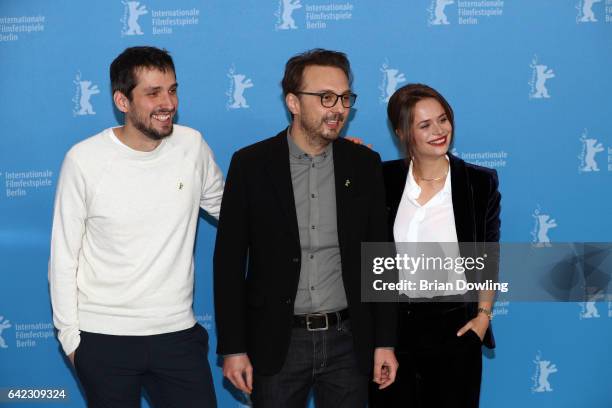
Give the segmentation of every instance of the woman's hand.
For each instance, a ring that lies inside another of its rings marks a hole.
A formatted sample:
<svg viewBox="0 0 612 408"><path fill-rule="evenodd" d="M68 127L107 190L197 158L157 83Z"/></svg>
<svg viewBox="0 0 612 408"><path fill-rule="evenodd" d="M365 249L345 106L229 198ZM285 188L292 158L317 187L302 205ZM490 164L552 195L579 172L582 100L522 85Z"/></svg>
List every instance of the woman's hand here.
<svg viewBox="0 0 612 408"><path fill-rule="evenodd" d="M350 141L356 144L360 145L364 145L364 141L361 138L349 136L346 136L345 139ZM368 144L364 146L366 146L371 149L372 149L372 144Z"/></svg>
<svg viewBox="0 0 612 408"><path fill-rule="evenodd" d="M462 336L469 330L473 330L478 336L482 342L484 338L487 329L488 329L490 321L488 316L483 313L478 313L476 317L466 323L457 333L458 337Z"/></svg>

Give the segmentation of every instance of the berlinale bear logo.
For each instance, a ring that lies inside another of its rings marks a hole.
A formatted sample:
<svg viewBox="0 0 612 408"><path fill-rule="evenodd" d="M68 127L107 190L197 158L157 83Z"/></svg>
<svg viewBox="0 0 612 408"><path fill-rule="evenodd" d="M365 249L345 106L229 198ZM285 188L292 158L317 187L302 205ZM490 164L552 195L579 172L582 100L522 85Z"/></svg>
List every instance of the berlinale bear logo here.
<svg viewBox="0 0 612 408"><path fill-rule="evenodd" d="M595 159L596 154L604 151L605 149L602 143L598 143L598 140L594 138L588 136L588 131L585 129L580 139L582 143L582 149L581 153L578 157L580 160L579 172L596 172L600 171L597 163Z"/></svg>
<svg viewBox="0 0 612 408"><path fill-rule="evenodd" d="M92 115L96 114L91 103L90 99L92 95L95 95L100 93L98 86L92 84L92 81L88 80L83 80L79 71L73 81L76 86L75 95L73 99L74 104L73 115L75 116Z"/></svg>
<svg viewBox="0 0 612 408"><path fill-rule="evenodd" d="M124 16L121 21L123 25L122 35L142 35L144 34L138 22L138 18L142 15L147 14L148 12L145 5L141 5L139 1L121 1L125 6Z"/></svg>
<svg viewBox="0 0 612 408"><path fill-rule="evenodd" d="M399 84L406 81L405 75L398 70L394 68L390 68L387 63L384 63L380 70L383 74L383 78L381 86L378 88L381 90L382 94L380 99L381 103L387 103L392 95L396 90Z"/></svg>
<svg viewBox="0 0 612 408"><path fill-rule="evenodd" d="M532 388L532 392L539 392L537 393L546 392L552 392L553 390L549 381L549 376L554 373L558 372L556 365L551 363L551 361L541 359L541 354L539 351L534 361L533 361L536 365L536 372L533 378L534 382L534 386Z"/></svg>
<svg viewBox="0 0 612 408"><path fill-rule="evenodd" d="M246 78L246 75L236 73L234 68L232 66L227 75L230 79L230 84L229 91L226 93L229 98L227 106L228 109L250 108L244 95L245 90L254 86L253 82L250 78Z"/></svg>
<svg viewBox="0 0 612 408"><path fill-rule="evenodd" d="M535 223L534 228L531 234L533 238L533 242L536 247L551 247L551 241L548 235L550 229L557 227L556 220L552 219L550 215L541 213L539 206L532 215L535 219Z"/></svg>
<svg viewBox="0 0 612 408"><path fill-rule="evenodd" d="M298 28L295 23L293 16L293 12L297 9L302 7L300 0L281 0L280 9L277 15L279 18L279 23L276 28L281 30L296 29Z"/></svg>
<svg viewBox="0 0 612 408"><path fill-rule="evenodd" d="M531 90L529 97L537 99L546 98L550 98L550 96L546 84L547 80L555 77L554 71L547 66L542 64L538 62L538 58L536 54L532 60L530 66L532 69L532 77L529 83Z"/></svg>
<svg viewBox="0 0 612 408"><path fill-rule="evenodd" d="M4 320L4 316L0 316L0 348L8 348L8 346L5 341L1 335L4 330L8 328L12 327L9 320Z"/></svg>
<svg viewBox="0 0 612 408"><path fill-rule="evenodd" d="M429 25L446 25L450 24L444 10L449 5L453 4L455 2L452 0L435 0L432 4L428 10L430 13L430 18Z"/></svg>
<svg viewBox="0 0 612 408"><path fill-rule="evenodd" d="M592 9L593 4L601 2L603 0L580 0L578 5L576 7L578 10L578 14L576 18L576 23L598 22Z"/></svg>

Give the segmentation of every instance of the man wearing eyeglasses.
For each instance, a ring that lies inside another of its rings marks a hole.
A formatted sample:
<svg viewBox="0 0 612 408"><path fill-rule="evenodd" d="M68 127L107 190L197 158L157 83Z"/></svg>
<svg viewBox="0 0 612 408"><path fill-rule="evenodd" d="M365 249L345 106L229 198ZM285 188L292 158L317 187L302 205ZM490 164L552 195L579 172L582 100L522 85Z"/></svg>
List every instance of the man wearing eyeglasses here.
<svg viewBox="0 0 612 408"><path fill-rule="evenodd" d="M214 259L214 287L218 344L217 351L224 359L223 372L236 388L250 394L255 408L282 407L304 407L311 389L317 408L366 407L369 378L384 388L394 382L397 365L394 353L396 319L394 305L362 303L360 297L360 242L387 240L388 234L380 158L377 153L339 137L357 96L350 89L350 65L344 53L315 49L293 57L287 62L282 84L286 105L292 116L291 125L276 136L239 150L232 158L225 187L218 228Z"/></svg>

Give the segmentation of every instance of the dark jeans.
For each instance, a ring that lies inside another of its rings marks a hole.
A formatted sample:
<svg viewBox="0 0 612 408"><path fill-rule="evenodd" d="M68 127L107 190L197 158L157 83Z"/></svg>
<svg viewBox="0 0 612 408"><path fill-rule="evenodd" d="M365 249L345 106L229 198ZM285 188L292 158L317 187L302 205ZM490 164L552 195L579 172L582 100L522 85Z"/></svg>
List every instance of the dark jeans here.
<svg viewBox="0 0 612 408"><path fill-rule="evenodd" d="M81 332L81 342L75 353L75 366L78 377L85 391L88 407L97 408L129 408L140 407L142 386L149 395L153 407L174 407L178 408L201 407L216 407L216 401L210 368L207 358L208 346L208 334L202 326L197 324L191 328L176 332L146 336L118 336Z"/></svg>
<svg viewBox="0 0 612 408"><path fill-rule="evenodd" d="M304 328L293 328L288 353L281 371L271 376L259 375L255 370L252 398L253 408L301 408L306 407L309 391L313 391L316 408L357 408L366 407L369 376L359 371L354 351L352 334L350 328L350 319L323 331L308 331Z"/></svg>
<svg viewBox="0 0 612 408"><path fill-rule="evenodd" d="M395 383L386 389L380 391L371 387L370 408L477 408L479 404L482 364L481 341L477 334L471 330L457 338L456 333L470 318L466 307L461 307L442 313L429 313L427 309L435 308L435 304L431 308L426 304L421 304L417 311L404 309L400 312L399 345L395 352L400 366Z"/></svg>

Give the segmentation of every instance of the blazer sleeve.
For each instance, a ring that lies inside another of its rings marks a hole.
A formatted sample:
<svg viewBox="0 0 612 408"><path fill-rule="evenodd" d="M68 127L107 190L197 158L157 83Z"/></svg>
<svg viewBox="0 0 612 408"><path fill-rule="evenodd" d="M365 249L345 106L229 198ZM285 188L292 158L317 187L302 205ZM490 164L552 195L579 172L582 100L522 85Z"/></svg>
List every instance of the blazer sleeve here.
<svg viewBox="0 0 612 408"><path fill-rule="evenodd" d="M501 221L500 222L501 200L501 195L498 189L499 182L496 170L490 170L488 180L489 186L487 198L485 218L485 234L484 239L486 243L486 253L489 255L487 265L488 265L485 277L494 281L499 281L499 268L500 252L499 245ZM495 348L496 344L493 332L492 324L490 324L485 334L483 341L483 345L490 349ZM477 313L475 304L473 304L473 311L474 315Z"/></svg>
<svg viewBox="0 0 612 408"><path fill-rule="evenodd" d="M387 242L389 237L388 228L388 220L384 182L381 159L378 153L375 153L375 159L373 167L373 194L370 209L367 234L369 242ZM374 322L375 338L374 336L375 347L395 347L397 340L397 322L398 304L395 302L380 302L372 304Z"/></svg>
<svg viewBox="0 0 612 408"><path fill-rule="evenodd" d="M245 280L246 264L248 253L248 231L246 182L240 158L238 152L233 155L229 168L223 194L217 231L213 262L213 275L214 299L217 334L217 353L223 355L246 352L246 284Z"/></svg>
<svg viewBox="0 0 612 408"><path fill-rule="evenodd" d="M501 195L498 189L499 184L497 172L493 169L489 181L490 185L488 198L486 218L485 217L486 227L486 234L485 238L486 242L499 242L500 238L500 231L501 223L500 219L501 203Z"/></svg>

